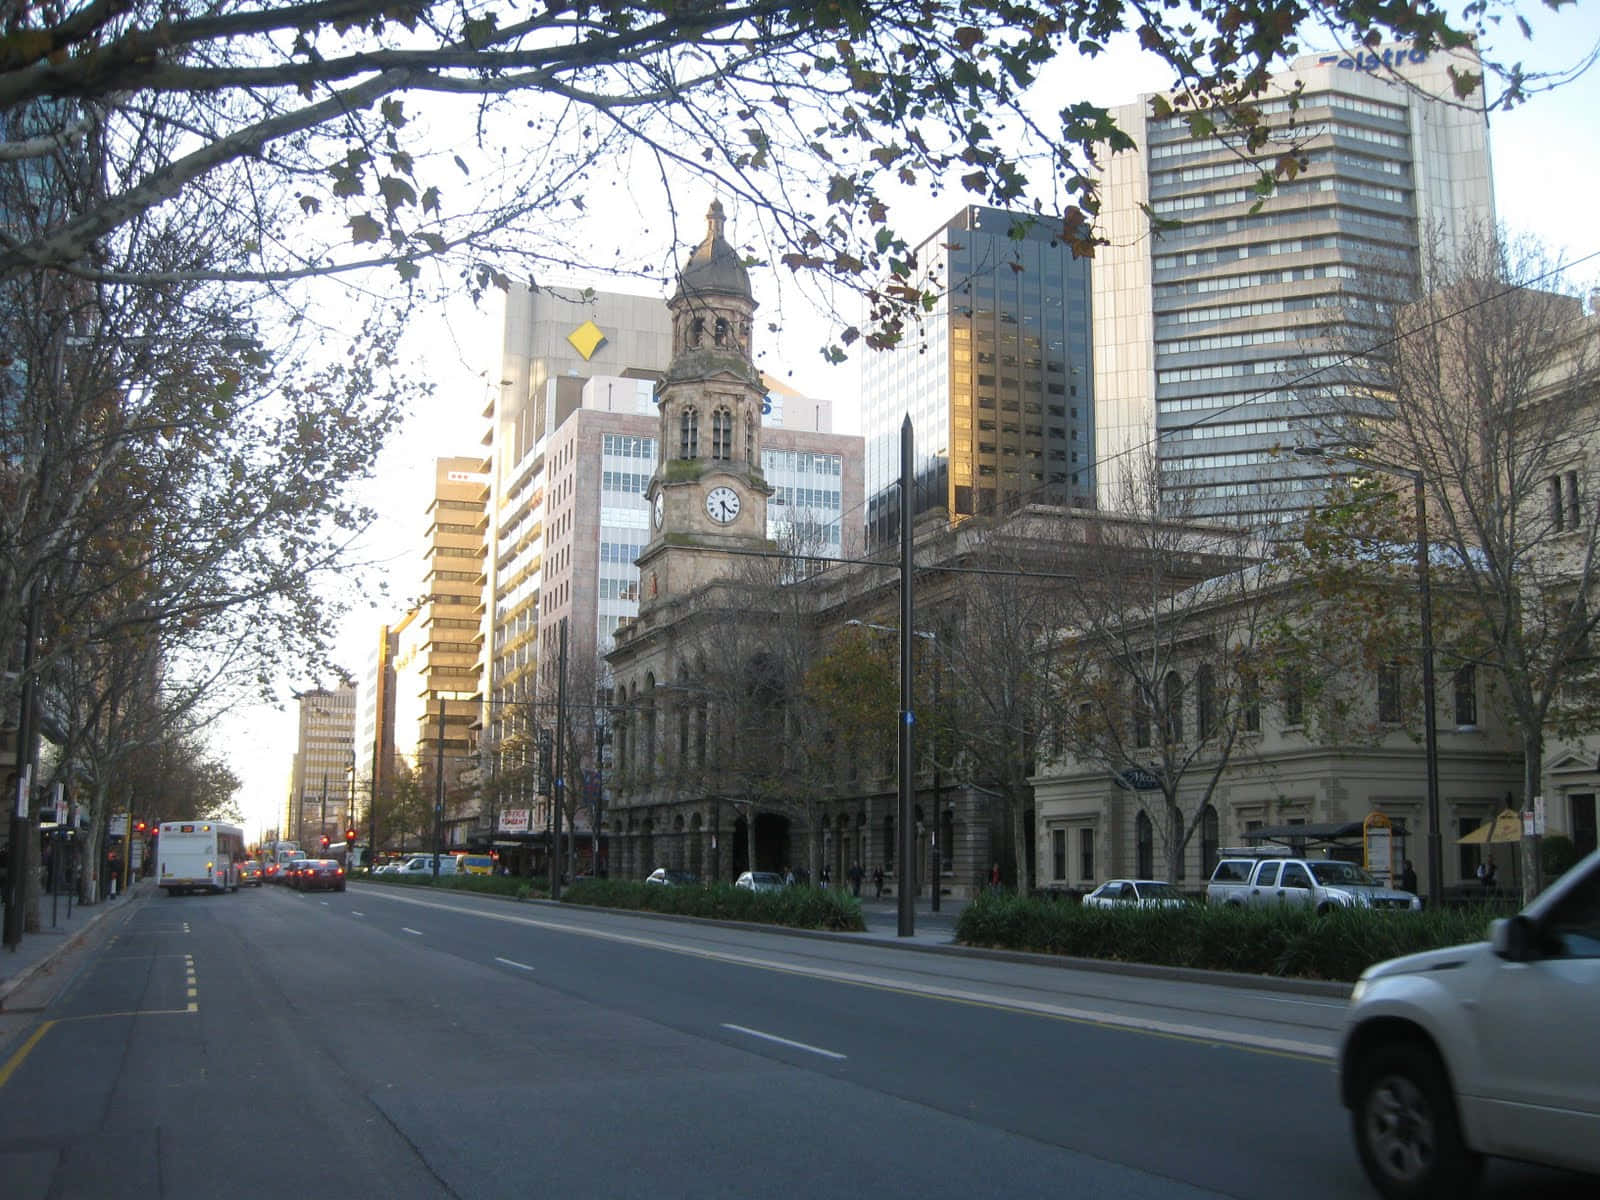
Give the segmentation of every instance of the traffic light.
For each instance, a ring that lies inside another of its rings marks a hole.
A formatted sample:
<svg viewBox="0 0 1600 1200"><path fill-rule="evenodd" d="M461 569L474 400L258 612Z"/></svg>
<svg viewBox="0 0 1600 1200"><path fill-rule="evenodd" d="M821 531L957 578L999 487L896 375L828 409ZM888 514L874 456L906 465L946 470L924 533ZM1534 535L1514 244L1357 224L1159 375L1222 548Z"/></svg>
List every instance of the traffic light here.
<svg viewBox="0 0 1600 1200"><path fill-rule="evenodd" d="M321 836L320 843L322 849L325 850L329 849L330 841L329 836L325 834Z"/></svg>
<svg viewBox="0 0 1600 1200"><path fill-rule="evenodd" d="M357 837L357 831L355 827L351 826L346 829L345 834L345 839L348 845L353 845Z"/></svg>

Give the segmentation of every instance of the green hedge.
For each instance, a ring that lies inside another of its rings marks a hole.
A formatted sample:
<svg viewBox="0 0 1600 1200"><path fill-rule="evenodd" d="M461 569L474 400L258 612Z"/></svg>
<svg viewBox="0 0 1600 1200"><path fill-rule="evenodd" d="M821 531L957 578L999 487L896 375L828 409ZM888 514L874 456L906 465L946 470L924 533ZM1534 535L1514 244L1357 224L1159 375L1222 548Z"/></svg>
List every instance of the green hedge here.
<svg viewBox="0 0 1600 1200"><path fill-rule="evenodd" d="M1396 956L1484 939L1491 919L1516 911L1488 906L1423 912L1385 912L1350 908L1323 915L1299 908L1252 909L1194 904L1180 908L1107 910L984 892L965 909L957 922L956 939L963 944L1127 962L1311 979L1354 981L1367 966Z"/></svg>
<svg viewBox="0 0 1600 1200"><path fill-rule="evenodd" d="M666 886L608 879L580 881L563 890L563 899L574 904L771 924L789 927L854 932L865 930L859 900L839 889L792 887L772 892L758 892L722 884L703 886Z"/></svg>

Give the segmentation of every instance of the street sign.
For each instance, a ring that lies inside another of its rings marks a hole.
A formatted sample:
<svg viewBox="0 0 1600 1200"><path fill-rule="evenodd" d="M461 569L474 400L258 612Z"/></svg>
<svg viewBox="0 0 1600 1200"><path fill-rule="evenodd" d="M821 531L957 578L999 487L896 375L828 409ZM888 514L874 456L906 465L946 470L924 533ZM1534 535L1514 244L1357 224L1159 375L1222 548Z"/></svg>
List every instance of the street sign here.
<svg viewBox="0 0 1600 1200"><path fill-rule="evenodd" d="M107 831L109 836L118 837L126 836L128 829L128 817L126 813L118 815L114 815L109 818Z"/></svg>

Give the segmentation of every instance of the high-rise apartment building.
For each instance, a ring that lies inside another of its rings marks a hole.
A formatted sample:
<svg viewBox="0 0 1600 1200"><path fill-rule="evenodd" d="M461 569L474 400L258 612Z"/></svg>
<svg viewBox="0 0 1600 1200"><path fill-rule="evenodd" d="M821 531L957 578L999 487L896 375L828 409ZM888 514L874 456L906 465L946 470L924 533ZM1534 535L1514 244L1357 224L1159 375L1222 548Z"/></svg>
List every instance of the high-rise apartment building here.
<svg viewBox="0 0 1600 1200"><path fill-rule="evenodd" d="M350 813L349 799L353 781L355 690L349 686L336 689L314 689L298 694L298 739L291 790L291 813L282 836L297 842L313 854L322 835L342 839L346 820Z"/></svg>
<svg viewBox="0 0 1600 1200"><path fill-rule="evenodd" d="M1375 295L1374 280L1415 271L1425 241L1443 248L1493 219L1487 117L1478 105L1453 98L1449 67L1476 69L1475 56L1392 46L1371 52L1303 57L1274 81L1273 94L1261 104L1281 136L1255 161L1215 139L1193 139L1184 117L1154 118L1148 95L1114 113L1137 147L1109 157L1102 178L1102 229L1109 242L1097 254L1093 273L1095 452L1102 507L1115 507L1126 471L1154 448L1165 490L1198 514L1246 520L1305 507L1326 483L1326 467L1288 458L1282 448L1312 439L1336 400L1310 381L1332 358L1325 334L1344 304ZM1263 200L1254 187L1262 168L1287 150L1303 153L1306 167ZM1151 217L1180 221L1176 228L1151 231ZM1291 113L1289 96L1298 87L1298 109Z"/></svg>
<svg viewBox="0 0 1600 1200"><path fill-rule="evenodd" d="M894 351L865 353L862 374L862 417L865 437L868 543L890 544L898 537L901 426L906 415L912 419L915 449L914 514L942 507L953 517L1008 511L1029 500L1086 506L1095 495L1089 268L1043 223L1032 223L1025 215L974 206L963 209L919 246L916 254L939 301Z"/></svg>

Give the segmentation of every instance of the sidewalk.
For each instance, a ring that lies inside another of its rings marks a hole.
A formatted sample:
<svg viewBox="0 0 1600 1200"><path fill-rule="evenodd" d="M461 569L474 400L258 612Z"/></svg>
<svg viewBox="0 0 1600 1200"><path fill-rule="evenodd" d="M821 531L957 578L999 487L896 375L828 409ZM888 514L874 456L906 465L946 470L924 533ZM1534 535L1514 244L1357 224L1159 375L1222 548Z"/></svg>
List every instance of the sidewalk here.
<svg viewBox="0 0 1600 1200"><path fill-rule="evenodd" d="M86 907L73 900L69 917L67 896L41 895L39 906L40 928L35 932L25 932L17 949L0 946L0 1010L6 1009L13 993L45 971L105 917L124 911L129 899L152 885L147 880L136 880L128 893L119 893L118 898Z"/></svg>

